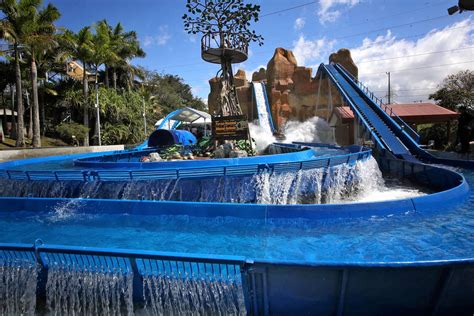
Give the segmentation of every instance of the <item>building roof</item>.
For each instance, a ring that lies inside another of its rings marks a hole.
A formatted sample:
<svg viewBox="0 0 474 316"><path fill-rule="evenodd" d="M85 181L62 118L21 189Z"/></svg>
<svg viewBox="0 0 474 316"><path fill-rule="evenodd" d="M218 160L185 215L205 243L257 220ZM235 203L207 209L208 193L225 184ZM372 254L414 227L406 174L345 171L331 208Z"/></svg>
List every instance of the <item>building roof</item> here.
<svg viewBox="0 0 474 316"><path fill-rule="evenodd" d="M411 103L407 104L392 104L387 106L392 109L394 114L391 116L397 115L399 116L408 123L419 124L435 123L446 122L455 119L459 116L459 113L455 112L432 103ZM342 121L344 123L352 122L354 118L354 115L350 107L345 106L334 108L334 112Z"/></svg>

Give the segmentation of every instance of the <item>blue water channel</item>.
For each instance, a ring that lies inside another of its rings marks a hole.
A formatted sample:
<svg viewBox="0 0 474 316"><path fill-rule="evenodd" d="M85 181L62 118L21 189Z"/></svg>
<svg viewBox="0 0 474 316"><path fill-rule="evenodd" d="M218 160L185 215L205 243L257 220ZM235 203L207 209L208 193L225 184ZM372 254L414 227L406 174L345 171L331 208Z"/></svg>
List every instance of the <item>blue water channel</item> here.
<svg viewBox="0 0 474 316"><path fill-rule="evenodd" d="M197 218L189 216L161 216L97 214L80 214L80 202L70 202L54 212L0 212L0 242L8 242L31 243L38 238L49 244L152 250L202 254L239 255L254 259L264 259L288 261L323 262L339 262L337 263L412 261L452 259L474 257L474 190L472 190L467 201L455 209L438 209L436 213L425 214L415 213L400 215L352 219L311 220L255 220L231 218ZM461 170L472 189L474 186L474 171Z"/></svg>

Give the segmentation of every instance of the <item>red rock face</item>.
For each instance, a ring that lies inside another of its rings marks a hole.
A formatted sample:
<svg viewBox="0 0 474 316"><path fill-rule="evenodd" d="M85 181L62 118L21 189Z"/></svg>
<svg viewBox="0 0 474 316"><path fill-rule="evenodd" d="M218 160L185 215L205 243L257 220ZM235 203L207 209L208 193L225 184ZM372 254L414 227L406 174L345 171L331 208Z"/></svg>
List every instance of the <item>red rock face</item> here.
<svg viewBox="0 0 474 316"><path fill-rule="evenodd" d="M328 120L333 107L343 105L342 97L334 86L329 87L327 79L312 77L312 69L298 65L295 56L291 51L281 48L277 48L272 59L268 62L266 70L262 68L252 75L252 81L265 81L272 115L275 126L280 130L289 119L303 121L315 116L318 116ZM257 112L253 96L252 88L243 70L239 70L234 77L237 95L243 112L252 121L257 118ZM358 70L351 57L350 51L346 49L340 49L337 53L331 54L329 62L338 62L357 78ZM211 115L215 110L217 97L220 91L218 79L213 77L210 81L211 90L208 100L209 108Z"/></svg>

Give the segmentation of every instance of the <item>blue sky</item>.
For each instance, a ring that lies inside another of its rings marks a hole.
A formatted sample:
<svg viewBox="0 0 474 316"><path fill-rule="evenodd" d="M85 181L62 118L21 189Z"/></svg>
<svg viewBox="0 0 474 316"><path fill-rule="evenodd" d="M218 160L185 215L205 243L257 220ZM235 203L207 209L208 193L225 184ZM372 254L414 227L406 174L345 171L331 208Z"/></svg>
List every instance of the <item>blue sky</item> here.
<svg viewBox="0 0 474 316"><path fill-rule="evenodd" d="M249 60L235 67L245 69L249 75L260 66L265 66L272 56L276 46L293 50L300 65L314 67L328 59L329 54L343 47L351 49L354 58L360 69L360 77L381 96L385 95L386 71L392 71L392 82L398 102L411 102L417 100L426 100L428 95L447 74L464 69L474 69L474 21L470 12L448 16L446 9L455 4L456 0L433 1L419 0L292 0L256 0L252 1L261 5L262 17L254 28L265 37L265 46L251 45ZM121 21L126 30L135 30L147 54L145 59L137 59L135 63L156 71L180 75L199 97L206 99L209 91L207 80L214 76L218 69L216 65L207 64L201 60L199 38L190 36L184 32L181 16L185 11L185 0L51 0L63 14L57 25L76 30L105 18L111 25Z"/></svg>

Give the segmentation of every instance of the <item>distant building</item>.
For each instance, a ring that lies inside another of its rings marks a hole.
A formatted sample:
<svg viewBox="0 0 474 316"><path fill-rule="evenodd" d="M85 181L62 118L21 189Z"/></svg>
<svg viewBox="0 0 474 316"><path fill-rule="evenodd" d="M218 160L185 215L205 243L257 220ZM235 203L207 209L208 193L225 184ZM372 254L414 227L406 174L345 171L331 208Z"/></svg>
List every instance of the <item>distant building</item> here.
<svg viewBox="0 0 474 316"><path fill-rule="evenodd" d="M432 103L411 103L409 104L392 104L387 106L393 110L392 116L398 115L402 119L408 124L416 130L418 125L423 124L435 124L444 123L448 125L448 126L459 117L458 113L447 109ZM355 130L356 126L354 126L354 115L349 106L342 106L338 107L335 107L328 123L335 128L335 135L337 143L341 145L348 145L358 143L354 136L358 133Z"/></svg>

